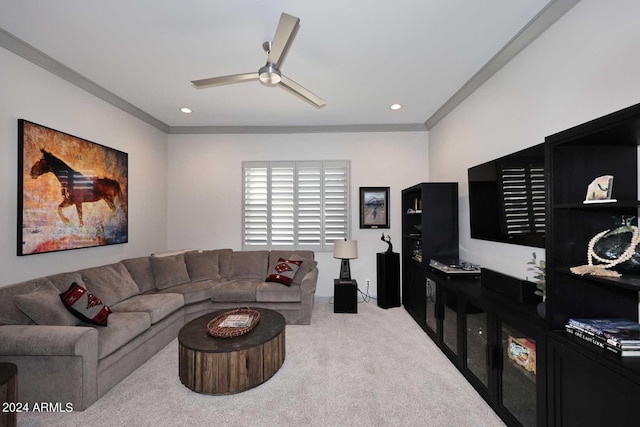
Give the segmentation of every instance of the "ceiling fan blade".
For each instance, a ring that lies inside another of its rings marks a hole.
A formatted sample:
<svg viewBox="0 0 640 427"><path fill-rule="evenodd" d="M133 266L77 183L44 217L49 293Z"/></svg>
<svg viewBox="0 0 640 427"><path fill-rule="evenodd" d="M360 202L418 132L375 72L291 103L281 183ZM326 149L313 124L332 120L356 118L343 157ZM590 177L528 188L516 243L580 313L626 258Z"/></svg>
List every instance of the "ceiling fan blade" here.
<svg viewBox="0 0 640 427"><path fill-rule="evenodd" d="M235 83L252 80L255 80L259 78L258 72L252 72L254 73L249 73L216 77L210 78L191 81L192 85L197 88L205 88L213 86Z"/></svg>
<svg viewBox="0 0 640 427"><path fill-rule="evenodd" d="M319 108L323 107L327 103L319 97L290 79L283 75L279 84L290 91L306 100L314 105Z"/></svg>
<svg viewBox="0 0 640 427"><path fill-rule="evenodd" d="M285 57L298 29L300 20L299 18L283 13L282 13L274 36L268 56L268 62L275 64L279 68Z"/></svg>

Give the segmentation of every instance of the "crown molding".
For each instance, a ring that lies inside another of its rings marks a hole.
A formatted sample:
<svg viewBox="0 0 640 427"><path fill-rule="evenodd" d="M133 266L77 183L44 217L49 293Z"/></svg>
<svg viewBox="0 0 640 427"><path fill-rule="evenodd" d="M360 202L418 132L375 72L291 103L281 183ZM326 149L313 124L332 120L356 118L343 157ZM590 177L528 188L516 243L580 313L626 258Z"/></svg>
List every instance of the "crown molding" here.
<svg viewBox="0 0 640 427"><path fill-rule="evenodd" d="M533 18L495 55L428 119L425 123L426 129L429 130L459 105L477 89L481 86L504 66L557 21L569 10L581 0L553 0Z"/></svg>
<svg viewBox="0 0 640 427"><path fill-rule="evenodd" d="M1 28L0 29L0 46L27 60L110 104L126 112L160 130L166 133L169 131L169 126L113 93L61 63L34 47Z"/></svg>
<svg viewBox="0 0 640 427"><path fill-rule="evenodd" d="M120 97L80 74L6 31L0 27L0 46L27 60L112 105L130 114L144 122L168 134L264 134L377 132L405 132L428 131L453 110L512 59L581 0L553 0L539 13L468 81L431 116L423 123L401 124L322 125L314 126L170 126L159 120Z"/></svg>
<svg viewBox="0 0 640 427"><path fill-rule="evenodd" d="M307 126L184 126L186 127L175 126L169 128L169 134L289 134L312 133L330 133L369 132L417 132L421 131L426 132L426 127L424 123L417 123L415 124L373 124L351 125L329 125Z"/></svg>

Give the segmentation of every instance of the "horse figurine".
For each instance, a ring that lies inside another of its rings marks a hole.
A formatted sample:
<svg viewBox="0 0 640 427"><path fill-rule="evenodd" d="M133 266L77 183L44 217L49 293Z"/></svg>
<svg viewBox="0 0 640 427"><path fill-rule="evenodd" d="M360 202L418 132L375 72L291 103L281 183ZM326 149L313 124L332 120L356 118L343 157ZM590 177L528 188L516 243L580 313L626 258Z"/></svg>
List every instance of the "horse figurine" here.
<svg viewBox="0 0 640 427"><path fill-rule="evenodd" d="M121 197L121 191L120 184L115 180L107 178L99 178L92 176L86 176L79 172L74 170L63 161L44 149L40 149L43 154L42 158L33 165L30 172L31 178L36 179L40 176L46 173L53 173L56 177L61 185L61 192L63 200L58 207L57 211L63 222L70 225L72 221L63 214L63 209L71 205L75 205L79 220L80 228L84 225L83 221L82 204L88 202L97 202L103 199L114 213L116 209L115 200L116 197Z"/></svg>

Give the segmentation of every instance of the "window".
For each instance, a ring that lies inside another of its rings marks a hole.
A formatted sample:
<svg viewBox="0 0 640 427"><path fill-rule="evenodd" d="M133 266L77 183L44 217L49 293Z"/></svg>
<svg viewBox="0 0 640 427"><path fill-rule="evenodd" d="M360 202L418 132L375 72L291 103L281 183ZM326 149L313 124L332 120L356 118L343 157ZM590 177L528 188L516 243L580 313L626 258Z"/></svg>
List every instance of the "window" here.
<svg viewBox="0 0 640 427"><path fill-rule="evenodd" d="M349 161L251 161L243 163L243 249L304 249L320 251L331 251L335 239L349 238L350 213L349 204Z"/></svg>
<svg viewBox="0 0 640 427"><path fill-rule="evenodd" d="M504 213L504 225L506 234L510 236L519 234L544 233L545 229L545 186L544 165L532 163L521 163L521 164L501 166L501 178Z"/></svg>

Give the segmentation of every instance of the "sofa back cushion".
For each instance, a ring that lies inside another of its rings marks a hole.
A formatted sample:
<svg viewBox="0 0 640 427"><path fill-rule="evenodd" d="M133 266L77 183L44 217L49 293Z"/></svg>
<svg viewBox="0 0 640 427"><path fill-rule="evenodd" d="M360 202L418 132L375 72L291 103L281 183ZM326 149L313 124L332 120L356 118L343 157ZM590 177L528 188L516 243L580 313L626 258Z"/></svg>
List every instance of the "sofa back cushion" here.
<svg viewBox="0 0 640 427"><path fill-rule="evenodd" d="M231 253L229 268L227 279L259 279L263 280L266 278L268 269L268 259L269 251L240 251Z"/></svg>
<svg viewBox="0 0 640 427"><path fill-rule="evenodd" d="M34 324L33 320L23 312L14 304L13 297L22 294L26 294L33 291L45 282L49 282L48 278L39 278L33 280L27 281L4 287L0 287L0 325L19 325Z"/></svg>
<svg viewBox="0 0 640 427"><path fill-rule="evenodd" d="M133 258L122 260L121 263L125 265L131 276L136 283L141 293L156 289L155 288L155 278L152 266L151 267L150 257L146 256L143 257Z"/></svg>
<svg viewBox="0 0 640 427"><path fill-rule="evenodd" d="M186 266L184 253L179 253L179 254L164 256L156 256L152 255L150 258L151 265L155 276L155 284L156 288L162 290L174 286L190 282L190 278Z"/></svg>
<svg viewBox="0 0 640 427"><path fill-rule="evenodd" d="M76 283L86 288L80 271L71 272L59 273L47 276L47 277L60 292L66 291L72 283Z"/></svg>
<svg viewBox="0 0 640 427"><path fill-rule="evenodd" d="M216 250L192 251L185 253L185 261L189 277L190 277L191 281L212 280L221 279L219 263L220 254L227 252L227 253L231 253L232 249L218 249Z"/></svg>
<svg viewBox="0 0 640 427"><path fill-rule="evenodd" d="M296 261L303 261L296 272L292 282L300 285L305 275L315 268L318 263L314 260L315 254L313 251L305 250L272 250L269 255L269 272L278 264L278 260L281 259Z"/></svg>
<svg viewBox="0 0 640 427"><path fill-rule="evenodd" d="M47 280L31 292L14 296L13 299L15 305L38 325L69 326L74 326L80 323L78 319L65 308L60 297L60 292L51 282Z"/></svg>
<svg viewBox="0 0 640 427"><path fill-rule="evenodd" d="M80 270L84 283L83 287L91 293L99 298L105 305L110 306L140 293L141 292L126 268L122 263L117 263L108 265ZM78 285L83 286L79 282Z"/></svg>

